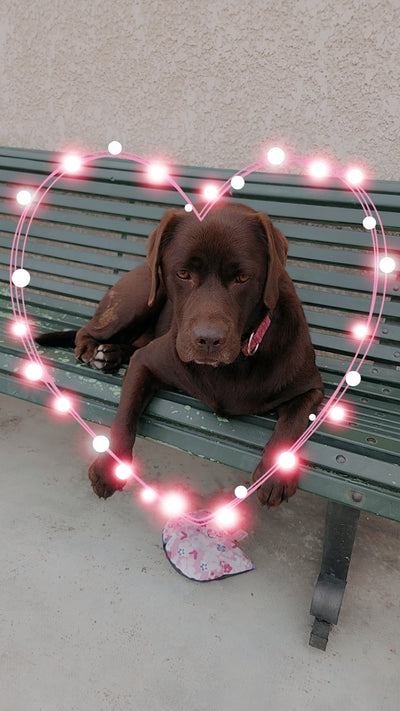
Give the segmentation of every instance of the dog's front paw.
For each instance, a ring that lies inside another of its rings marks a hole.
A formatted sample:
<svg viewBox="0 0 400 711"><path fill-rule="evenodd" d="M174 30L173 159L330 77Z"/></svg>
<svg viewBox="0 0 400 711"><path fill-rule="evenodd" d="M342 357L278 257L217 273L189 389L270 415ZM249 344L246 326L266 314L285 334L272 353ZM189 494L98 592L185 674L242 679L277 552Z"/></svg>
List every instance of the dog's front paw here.
<svg viewBox="0 0 400 711"><path fill-rule="evenodd" d="M122 490L126 482L117 478L115 472L116 462L107 454L102 454L93 462L89 469L88 475L94 491L98 497L106 499L110 497L116 490Z"/></svg>
<svg viewBox="0 0 400 711"><path fill-rule="evenodd" d="M289 498L294 495L297 489L297 479L284 480L273 477L271 477L258 488L257 495L259 500L262 505L267 505L268 508L279 506L284 501L288 501Z"/></svg>
<svg viewBox="0 0 400 711"><path fill-rule="evenodd" d="M298 479L297 475L292 472L282 472L282 474L276 473L263 482L257 490L257 495L259 500L262 505L267 505L268 508L278 506L284 501L286 501L296 493ZM254 483L267 471L269 467L260 462L252 477Z"/></svg>

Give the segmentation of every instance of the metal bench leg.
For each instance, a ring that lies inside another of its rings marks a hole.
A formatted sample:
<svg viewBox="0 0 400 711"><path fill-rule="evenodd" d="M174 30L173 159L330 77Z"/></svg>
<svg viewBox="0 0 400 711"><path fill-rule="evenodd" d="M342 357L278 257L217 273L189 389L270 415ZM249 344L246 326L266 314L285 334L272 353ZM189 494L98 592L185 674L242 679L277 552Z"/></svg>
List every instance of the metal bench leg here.
<svg viewBox="0 0 400 711"><path fill-rule="evenodd" d="M327 508L324 547L320 574L314 592L310 612L315 618L310 637L310 645L325 651L332 624L337 624L345 588L360 511L349 506L328 501Z"/></svg>

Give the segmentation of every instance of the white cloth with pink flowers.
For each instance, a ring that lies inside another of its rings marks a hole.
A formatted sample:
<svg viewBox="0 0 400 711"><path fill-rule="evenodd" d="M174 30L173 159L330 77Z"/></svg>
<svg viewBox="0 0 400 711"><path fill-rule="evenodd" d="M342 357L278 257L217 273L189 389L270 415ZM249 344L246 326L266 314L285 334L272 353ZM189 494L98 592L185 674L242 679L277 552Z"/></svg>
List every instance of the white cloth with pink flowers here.
<svg viewBox="0 0 400 711"><path fill-rule="evenodd" d="M240 531L230 534L220 529L213 523L202 525L189 522L182 517L168 521L163 528L162 536L165 553L173 567L180 573L193 580L204 582L223 578L252 570L256 567L237 545L236 541L246 536L246 532ZM205 518L211 513L207 511L199 511L190 515Z"/></svg>

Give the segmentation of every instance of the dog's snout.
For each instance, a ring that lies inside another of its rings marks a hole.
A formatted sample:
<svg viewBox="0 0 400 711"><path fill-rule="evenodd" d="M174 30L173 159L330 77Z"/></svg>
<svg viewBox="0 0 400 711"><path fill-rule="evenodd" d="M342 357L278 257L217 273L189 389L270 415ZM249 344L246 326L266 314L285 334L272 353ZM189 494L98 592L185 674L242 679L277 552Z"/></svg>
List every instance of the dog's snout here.
<svg viewBox="0 0 400 711"><path fill-rule="evenodd" d="M216 318L206 315L195 320L180 329L177 334L176 347L179 357L184 363L193 362L197 364L211 365L228 364L235 360L240 350L240 340L231 320L224 316Z"/></svg>
<svg viewBox="0 0 400 711"><path fill-rule="evenodd" d="M211 353L216 351L222 347L226 343L227 334L226 330L218 326L199 325L193 327L192 336L193 343L202 351L206 353Z"/></svg>

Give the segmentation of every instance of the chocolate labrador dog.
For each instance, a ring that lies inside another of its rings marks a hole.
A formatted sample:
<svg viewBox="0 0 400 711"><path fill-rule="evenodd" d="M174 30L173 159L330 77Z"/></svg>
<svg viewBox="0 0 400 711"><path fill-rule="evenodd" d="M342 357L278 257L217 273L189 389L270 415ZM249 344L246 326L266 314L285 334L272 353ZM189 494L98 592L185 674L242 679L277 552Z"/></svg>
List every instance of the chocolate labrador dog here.
<svg viewBox="0 0 400 711"><path fill-rule="evenodd" d="M272 436L264 448L262 458L253 475L254 482L276 462L280 453L291 447L308 426L310 413L315 412L323 397L323 388L303 310L285 266L288 246L285 238L266 215L241 204L221 202L200 222L194 214L175 209L168 210L148 240L147 262L123 276L101 301L92 319L79 331L38 336L37 341L43 345L66 345L68 340L75 344L75 355L79 360L105 372L114 371L124 362L130 362L123 381L120 403L111 430L111 449L123 462L130 463L139 418L158 388L163 385L182 390L207 404L216 413L227 417L278 411L278 419ZM97 457L88 471L96 495L106 498L125 485L114 476L115 461L106 452ZM275 507L296 492L298 468L295 473L277 472L258 488L260 502Z"/></svg>

